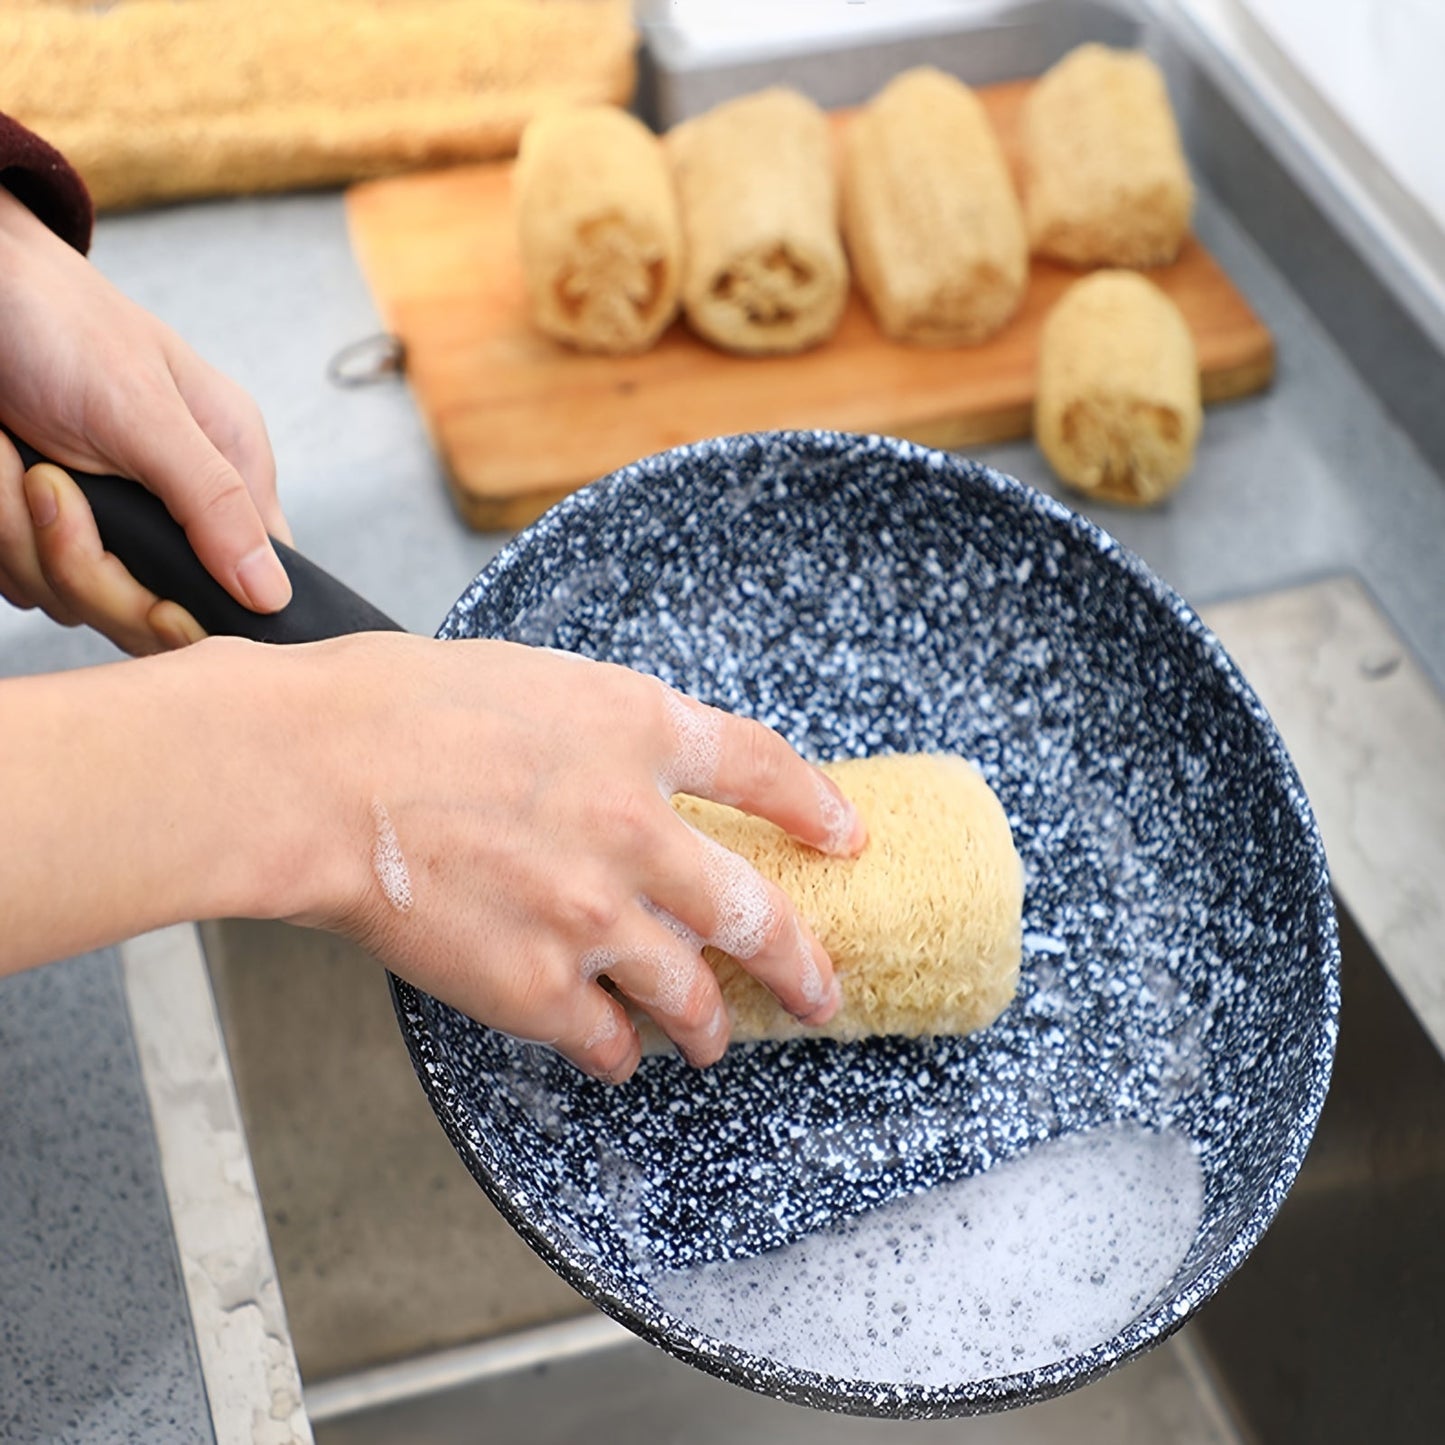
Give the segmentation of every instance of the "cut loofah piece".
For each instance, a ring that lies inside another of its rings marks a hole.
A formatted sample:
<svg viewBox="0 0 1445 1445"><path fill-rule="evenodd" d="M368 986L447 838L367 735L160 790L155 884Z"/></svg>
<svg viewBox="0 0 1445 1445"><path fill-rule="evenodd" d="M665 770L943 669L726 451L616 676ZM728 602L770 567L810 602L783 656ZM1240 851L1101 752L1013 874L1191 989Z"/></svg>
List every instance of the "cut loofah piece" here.
<svg viewBox="0 0 1445 1445"><path fill-rule="evenodd" d="M1162 74L1146 54L1089 44L1072 51L1040 79L1028 95L1023 114L1025 209L1033 252L1073 265L1152 266L1174 261L1187 234L1194 197L1189 172Z"/></svg>
<svg viewBox="0 0 1445 1445"><path fill-rule="evenodd" d="M734 1041L823 1035L849 1041L871 1035L927 1036L970 1033L991 1023L1013 998L1022 948L1023 871L1002 806L982 776L962 758L913 753L845 761L825 767L867 821L870 842L857 860L831 858L797 843L772 824L727 807L683 796L674 800L681 817L748 861L789 896L833 958L844 1002L824 1029L804 1028L779 1006L774 996L728 956L707 949L732 1017Z"/></svg>
<svg viewBox="0 0 1445 1445"><path fill-rule="evenodd" d="M1145 505L1161 500L1178 485L1192 464L1202 416L1198 362L1191 332L1177 306L1156 286L1134 271L1103 271L1075 282L1047 315L1041 335L1034 431L1041 447L1060 479L1079 490L1108 501Z"/></svg>
<svg viewBox="0 0 1445 1445"><path fill-rule="evenodd" d="M849 255L861 287L884 333L897 341L954 346L982 341L1002 327L1018 309L1028 280L1028 248L1021 208L993 128L979 99L962 82L925 66L899 75L854 119L847 132L843 171L843 228Z"/></svg>
<svg viewBox="0 0 1445 1445"><path fill-rule="evenodd" d="M681 234L670 172L659 140L640 121L613 106L590 106L551 112L533 121L524 132L514 179L519 244L533 321L547 334L584 350L613 353L639 352L652 345L676 314L681 276Z"/></svg>
<svg viewBox="0 0 1445 1445"><path fill-rule="evenodd" d="M56 145L82 174L100 208L137 205L189 196L284 190L512 154L526 123L538 113L563 104L628 101L634 85L636 36L628 0L184 0L124 0L111 6L27 5L0 4L0 108Z"/></svg>
<svg viewBox="0 0 1445 1445"><path fill-rule="evenodd" d="M686 251L683 303L688 322L699 335L725 349L748 354L794 353L826 340L837 327L848 296L848 270L838 230L838 199L829 126L822 110L798 93L777 87L733 100L675 128L667 137L681 213Z"/></svg>

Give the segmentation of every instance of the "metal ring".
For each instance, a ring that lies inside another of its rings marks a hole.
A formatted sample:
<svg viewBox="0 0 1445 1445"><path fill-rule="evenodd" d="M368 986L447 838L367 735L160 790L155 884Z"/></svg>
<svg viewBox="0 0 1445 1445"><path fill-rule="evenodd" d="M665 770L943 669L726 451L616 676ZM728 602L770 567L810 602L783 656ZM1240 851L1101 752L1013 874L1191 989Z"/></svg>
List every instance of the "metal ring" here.
<svg viewBox="0 0 1445 1445"><path fill-rule="evenodd" d="M333 385L348 389L373 385L405 371L405 346L399 337L383 332L351 343L335 354L327 364L326 376Z"/></svg>

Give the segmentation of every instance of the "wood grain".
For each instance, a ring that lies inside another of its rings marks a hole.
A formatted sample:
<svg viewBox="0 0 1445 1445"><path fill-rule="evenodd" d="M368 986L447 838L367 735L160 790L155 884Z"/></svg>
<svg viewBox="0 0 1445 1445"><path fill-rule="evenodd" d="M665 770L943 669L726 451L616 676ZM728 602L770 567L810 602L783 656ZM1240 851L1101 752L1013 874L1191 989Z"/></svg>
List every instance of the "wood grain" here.
<svg viewBox="0 0 1445 1445"><path fill-rule="evenodd" d="M1035 259L1024 306L1007 328L982 346L941 350L902 346L884 339L855 290L835 338L811 352L783 358L741 358L719 352L676 323L650 352L631 358L577 354L539 334L528 321L510 203L510 161L364 183L347 191L347 212L353 245L385 324L406 347L406 373L462 517L482 531L522 526L576 487L647 454L712 435L795 426L892 433L931 445L958 448L1024 436L1029 432L1041 320L1077 272ZM1192 238L1174 264L1148 273L1175 300L1195 335L1206 403L1247 395L1268 385L1274 367L1271 334L1210 255ZM981 89L1009 159L1014 159L1018 111L1029 81Z"/></svg>

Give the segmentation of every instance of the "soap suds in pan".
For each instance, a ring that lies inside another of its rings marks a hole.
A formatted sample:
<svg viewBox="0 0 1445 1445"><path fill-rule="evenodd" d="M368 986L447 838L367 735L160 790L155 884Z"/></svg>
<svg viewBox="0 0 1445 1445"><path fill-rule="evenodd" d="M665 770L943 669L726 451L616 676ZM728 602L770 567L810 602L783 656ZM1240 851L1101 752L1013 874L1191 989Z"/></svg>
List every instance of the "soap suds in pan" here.
<svg viewBox="0 0 1445 1445"><path fill-rule="evenodd" d="M1044 1367L1108 1339L1168 1291L1198 1232L1205 1197L1201 1164L1188 1137L1121 1122L1046 1141L977 1175L896 1200L757 1257L672 1270L651 1267L639 1242L637 1260L659 1305L690 1327L759 1357L850 1380L885 1380L944 1386Z"/></svg>

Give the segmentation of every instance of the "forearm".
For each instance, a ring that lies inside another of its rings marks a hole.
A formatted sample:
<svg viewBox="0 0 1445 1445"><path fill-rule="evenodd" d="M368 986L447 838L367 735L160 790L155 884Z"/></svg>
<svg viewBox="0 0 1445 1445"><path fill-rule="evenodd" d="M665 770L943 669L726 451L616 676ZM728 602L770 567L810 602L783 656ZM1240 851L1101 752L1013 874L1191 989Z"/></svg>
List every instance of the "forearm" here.
<svg viewBox="0 0 1445 1445"><path fill-rule="evenodd" d="M302 916L315 913L348 887L340 842L351 811L327 758L322 687L303 654L219 639L173 654L50 676L0 681L0 823L7 843L0 869L0 974L178 921L219 916Z"/></svg>

